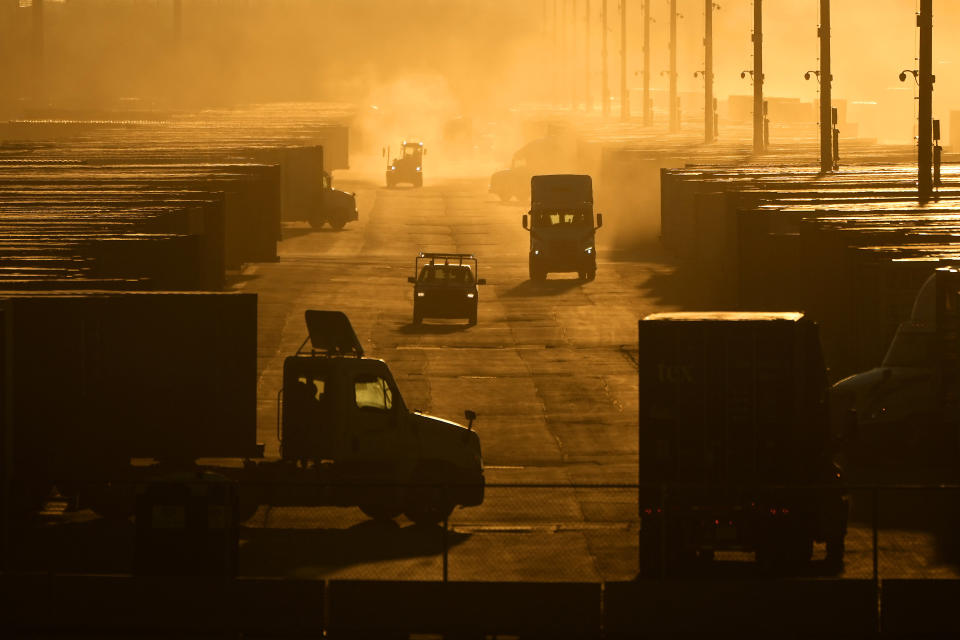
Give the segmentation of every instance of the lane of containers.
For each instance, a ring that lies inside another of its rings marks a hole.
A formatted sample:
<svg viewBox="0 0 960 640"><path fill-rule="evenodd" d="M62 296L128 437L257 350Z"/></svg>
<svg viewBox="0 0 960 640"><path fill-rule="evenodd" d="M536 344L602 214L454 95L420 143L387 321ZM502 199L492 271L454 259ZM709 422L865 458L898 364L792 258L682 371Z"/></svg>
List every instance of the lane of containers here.
<svg viewBox="0 0 960 640"><path fill-rule="evenodd" d="M906 164L852 167L828 176L818 176L816 170L791 167L695 168L662 171L662 230L664 243L673 250L701 288L705 306L742 309L804 309L821 323L825 350L835 376L878 365L899 323L909 317L911 305L920 285L936 266L954 261L960 241L960 192L950 174L937 202L921 206L916 202L915 169Z"/></svg>

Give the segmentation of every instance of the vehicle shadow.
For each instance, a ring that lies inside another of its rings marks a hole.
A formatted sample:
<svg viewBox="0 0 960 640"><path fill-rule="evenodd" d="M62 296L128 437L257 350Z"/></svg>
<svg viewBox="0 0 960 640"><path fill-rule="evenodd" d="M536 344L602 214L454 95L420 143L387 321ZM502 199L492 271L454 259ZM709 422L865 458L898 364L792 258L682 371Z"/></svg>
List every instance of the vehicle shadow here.
<svg viewBox="0 0 960 640"><path fill-rule="evenodd" d="M401 527L398 523L368 520L344 529L276 529L249 528L241 529L241 543L239 561L240 574L251 576L283 576L308 568L312 571L336 570L364 563L442 555L445 544L448 550L466 541L472 534L452 531L446 532L446 543L442 527L409 525Z"/></svg>
<svg viewBox="0 0 960 640"><path fill-rule="evenodd" d="M313 232L314 230L308 223L304 222L303 224L284 224L281 231L281 240L286 240L307 235Z"/></svg>
<svg viewBox="0 0 960 640"><path fill-rule="evenodd" d="M427 334L442 335L464 332L473 326L465 322L456 324L437 324L423 323L419 324L409 323L404 324L399 327L398 331L403 334L408 335L423 335Z"/></svg>
<svg viewBox="0 0 960 640"><path fill-rule="evenodd" d="M582 286L586 282L575 277L574 278L554 279L548 279L544 281L536 281L528 280L512 287L499 295L507 297L526 297L559 295L575 288Z"/></svg>

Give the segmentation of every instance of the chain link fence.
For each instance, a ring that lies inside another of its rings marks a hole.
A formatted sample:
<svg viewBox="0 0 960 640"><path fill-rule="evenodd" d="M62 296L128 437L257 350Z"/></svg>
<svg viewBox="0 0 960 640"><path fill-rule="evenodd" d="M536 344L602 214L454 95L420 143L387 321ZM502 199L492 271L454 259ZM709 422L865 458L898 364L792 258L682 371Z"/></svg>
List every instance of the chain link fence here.
<svg viewBox="0 0 960 640"><path fill-rule="evenodd" d="M606 582L671 575L747 577L768 575L769 569L751 548L733 549L725 537L730 530L746 526L743 512L729 512L725 523L714 511L694 513L699 529L695 540L670 524L662 526L668 537L657 545L662 558L677 548L700 545L692 564L644 572L644 527L682 517L691 522L690 506L668 500L662 507L672 517L657 521L655 509L640 504L653 488L634 485L552 485L487 483L482 504L441 513L436 524L416 524L405 514L380 513L375 519L353 506L284 506L243 503L235 519L232 511L245 500L228 493L206 495L200 503L186 494L168 495L132 509L97 507L101 514L59 496L50 497L39 512L6 517L2 562L6 572L40 572L54 574L132 574L152 571L219 573L242 576L308 579ZM829 563L827 543L815 540L809 551L810 561L791 566L792 575L871 579L960 577L960 487L936 485L914 486L856 486L845 491L848 512L843 565ZM782 512L770 515L773 521L784 516L785 531L796 531L800 521ZM142 487L124 487L121 493L144 496ZM254 495L270 495L266 485ZM438 496L448 488L433 487Z"/></svg>

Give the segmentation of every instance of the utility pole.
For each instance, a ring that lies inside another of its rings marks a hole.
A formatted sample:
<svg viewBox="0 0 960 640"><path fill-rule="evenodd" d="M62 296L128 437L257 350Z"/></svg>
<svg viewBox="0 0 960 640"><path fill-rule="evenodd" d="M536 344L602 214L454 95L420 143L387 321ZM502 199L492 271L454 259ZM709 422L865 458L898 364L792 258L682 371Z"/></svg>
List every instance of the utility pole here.
<svg viewBox="0 0 960 640"><path fill-rule="evenodd" d="M585 0L585 43L584 47L585 61L584 109L587 113L592 110L592 105L590 89L591 75L591 56L590 39L591 17L590 12L591 8L590 4L590 0Z"/></svg>
<svg viewBox="0 0 960 640"><path fill-rule="evenodd" d="M626 37L627 31L626 18L627 14L626 10L627 0L620 0L621 12L621 87L621 120L628 120L630 116L630 109L627 79L627 44Z"/></svg>
<svg viewBox="0 0 960 640"><path fill-rule="evenodd" d="M650 126L652 123L652 104L650 94L650 65L651 59L650 36L651 15L650 14L650 0L643 0L643 52L644 56L643 63L643 117L645 126Z"/></svg>
<svg viewBox="0 0 960 640"><path fill-rule="evenodd" d="M568 75L568 61L567 38L567 8L568 0L561 0L560 40L561 46L560 85L562 86Z"/></svg>
<svg viewBox="0 0 960 640"><path fill-rule="evenodd" d="M38 105L44 101L45 97L45 44L44 21L44 5L43 0L34 0L32 7L32 85L32 96L34 103Z"/></svg>
<svg viewBox="0 0 960 640"><path fill-rule="evenodd" d="M670 67L669 71L670 81L669 99L670 115L670 132L676 132L680 130L679 107L677 89L678 72L677 67L677 0L670 0Z"/></svg>
<svg viewBox="0 0 960 640"><path fill-rule="evenodd" d="M918 157L918 185L919 199L923 202L929 201L933 190L931 168L933 149L932 113L933 87L935 80L932 70L932 51L933 29L932 0L920 0L920 12L917 19L917 24L920 30L919 60Z"/></svg>
<svg viewBox="0 0 960 640"><path fill-rule="evenodd" d="M560 55L559 44L558 21L558 2L561 0L553 0L552 33L552 41L553 55L551 60L552 80L552 86L551 105L556 105L559 92L559 71L558 62Z"/></svg>
<svg viewBox="0 0 960 640"><path fill-rule="evenodd" d="M830 173L833 169L833 142L832 91L831 56L831 29L830 0L820 0L820 26L818 32L820 40L820 127L821 149L821 173Z"/></svg>
<svg viewBox="0 0 960 640"><path fill-rule="evenodd" d="M754 0L754 19L753 42L754 59L753 78L754 87L753 106L753 144L755 153L765 152L765 137L764 133L765 125L763 97L763 86L764 82L763 67L763 51L762 0Z"/></svg>
<svg viewBox="0 0 960 640"><path fill-rule="evenodd" d="M704 46L705 50L704 73L705 90L704 95L704 135L705 143L709 144L714 141L714 117L713 94L713 0L705 0L705 25Z"/></svg>
<svg viewBox="0 0 960 640"><path fill-rule="evenodd" d="M602 0L601 15L602 31L601 35L602 47L601 55L602 63L602 113L605 118L609 116L610 104L610 94L608 74L608 53L607 42L608 20L608 0Z"/></svg>
<svg viewBox="0 0 960 640"><path fill-rule="evenodd" d="M569 66L565 75L568 79L570 86L570 105L571 111L575 110L577 106L577 84L575 77L574 70L576 66L577 52L576 34L577 12L577 0L570 0L569 26L570 40L570 49Z"/></svg>
<svg viewBox="0 0 960 640"><path fill-rule="evenodd" d="M182 44L182 0L174 0L173 5L174 38L175 47L179 50Z"/></svg>

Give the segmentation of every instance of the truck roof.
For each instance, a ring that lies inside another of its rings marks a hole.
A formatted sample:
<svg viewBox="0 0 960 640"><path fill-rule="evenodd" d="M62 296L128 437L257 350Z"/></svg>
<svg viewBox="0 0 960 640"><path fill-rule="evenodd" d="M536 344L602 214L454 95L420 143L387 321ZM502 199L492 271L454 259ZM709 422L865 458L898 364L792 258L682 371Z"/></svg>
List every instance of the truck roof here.
<svg viewBox="0 0 960 640"><path fill-rule="evenodd" d="M695 311L691 312L673 312L657 313L646 316L643 320L648 321L704 322L764 322L775 321L798 322L805 318L804 312L751 312L729 311Z"/></svg>
<svg viewBox="0 0 960 640"><path fill-rule="evenodd" d="M574 206L593 203L592 181L591 176L580 174L554 174L550 175L539 175L531 177L531 203L533 207Z"/></svg>

